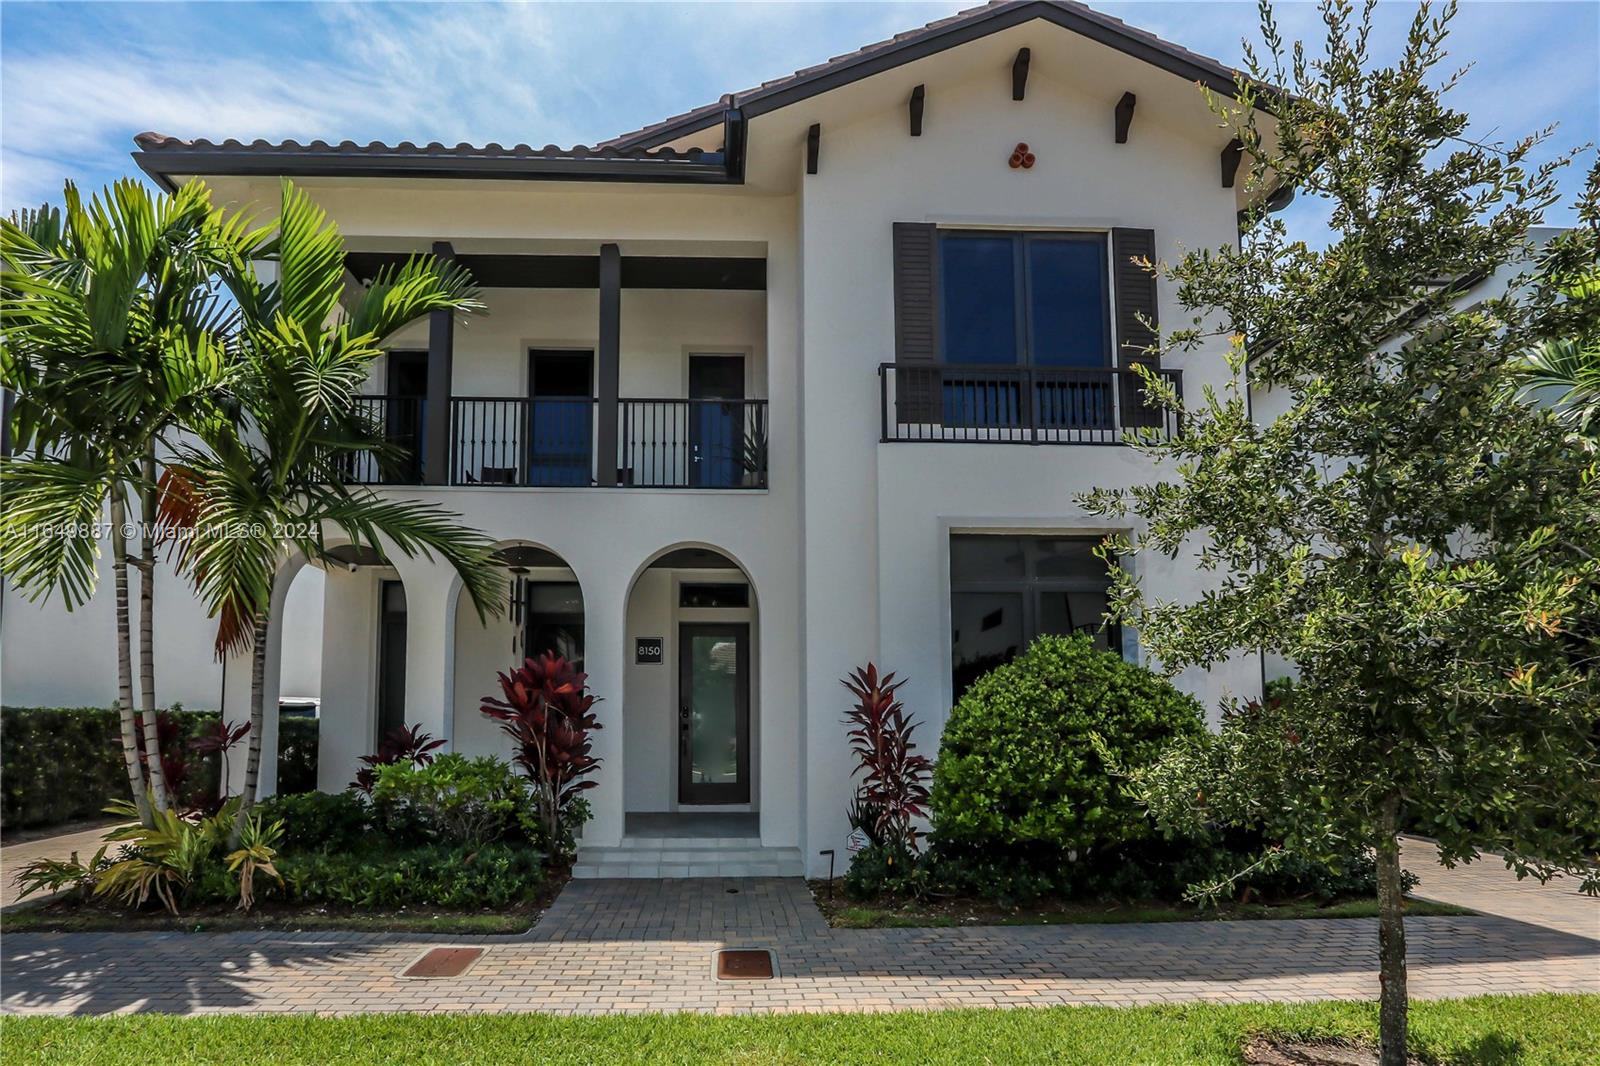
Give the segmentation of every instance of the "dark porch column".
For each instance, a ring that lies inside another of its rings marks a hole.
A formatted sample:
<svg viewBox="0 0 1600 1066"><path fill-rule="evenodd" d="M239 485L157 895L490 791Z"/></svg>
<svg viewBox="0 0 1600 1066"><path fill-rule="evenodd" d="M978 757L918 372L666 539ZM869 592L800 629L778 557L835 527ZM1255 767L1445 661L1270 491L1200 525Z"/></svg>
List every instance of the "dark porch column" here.
<svg viewBox="0 0 1600 1066"><path fill-rule="evenodd" d="M598 412L596 479L598 486L613 486L617 485L620 351L620 302L621 274L619 245L609 243L601 245L599 260L599 315L596 393Z"/></svg>
<svg viewBox="0 0 1600 1066"><path fill-rule="evenodd" d="M426 395L424 413L423 478L424 484L437 485L448 484L450 479L451 397L453 357L453 310L445 309L430 312ZM434 242L432 253L441 259L454 260L455 254L449 242Z"/></svg>

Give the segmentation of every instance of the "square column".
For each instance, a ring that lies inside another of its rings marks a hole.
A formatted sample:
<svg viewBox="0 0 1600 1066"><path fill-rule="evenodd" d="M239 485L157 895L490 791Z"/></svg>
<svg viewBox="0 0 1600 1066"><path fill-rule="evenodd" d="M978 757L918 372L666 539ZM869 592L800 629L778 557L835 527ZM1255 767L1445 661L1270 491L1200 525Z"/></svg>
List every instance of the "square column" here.
<svg viewBox="0 0 1600 1066"><path fill-rule="evenodd" d="M453 372L453 348L454 312L449 309L430 311L426 393L423 414L423 480L426 485L448 485L450 478L452 427L451 395ZM454 260L455 254L451 245L443 241L433 244L433 256L443 260Z"/></svg>
<svg viewBox="0 0 1600 1066"><path fill-rule="evenodd" d="M620 252L618 244L608 243L601 246L599 260L599 313L596 388L598 426L596 444L595 476L598 486L613 486L617 484L618 462L620 356L620 305L621 273Z"/></svg>

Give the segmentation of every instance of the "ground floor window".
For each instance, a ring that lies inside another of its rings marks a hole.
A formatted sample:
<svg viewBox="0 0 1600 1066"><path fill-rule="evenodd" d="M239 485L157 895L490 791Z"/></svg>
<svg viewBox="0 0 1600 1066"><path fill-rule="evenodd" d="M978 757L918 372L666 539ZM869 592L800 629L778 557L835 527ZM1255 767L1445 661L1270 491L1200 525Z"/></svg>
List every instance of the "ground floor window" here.
<svg viewBox="0 0 1600 1066"><path fill-rule="evenodd" d="M1103 650L1122 651L1120 626L1105 623L1110 577L1106 565L1092 553L1100 537L1049 537L984 534L953 534L951 540L952 692L956 699L981 675L1015 657L1039 634L1088 633Z"/></svg>
<svg viewBox="0 0 1600 1066"><path fill-rule="evenodd" d="M584 658L584 619L581 589L577 582L529 582L524 586L523 629L523 655L537 657L548 653L563 656L581 670Z"/></svg>

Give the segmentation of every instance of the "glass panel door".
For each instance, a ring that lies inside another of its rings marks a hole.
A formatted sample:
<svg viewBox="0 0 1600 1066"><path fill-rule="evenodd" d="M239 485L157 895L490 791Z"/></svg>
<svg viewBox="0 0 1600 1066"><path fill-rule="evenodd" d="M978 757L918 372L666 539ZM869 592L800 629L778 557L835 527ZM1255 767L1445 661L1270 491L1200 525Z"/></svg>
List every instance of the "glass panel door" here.
<svg viewBox="0 0 1600 1066"><path fill-rule="evenodd" d="M585 351L530 351L530 376L528 484L551 486L588 486L591 482L593 423L592 354Z"/></svg>
<svg viewBox="0 0 1600 1066"><path fill-rule="evenodd" d="M683 624L679 626L680 670L679 699L679 802L685 804L748 803L750 798L748 722L749 714L749 627L745 624Z"/></svg>
<svg viewBox="0 0 1600 1066"><path fill-rule="evenodd" d="M689 484L694 487L719 488L738 487L742 482L741 458L744 448L743 420L745 379L744 357L736 355L690 355L689 360L689 433L690 455Z"/></svg>

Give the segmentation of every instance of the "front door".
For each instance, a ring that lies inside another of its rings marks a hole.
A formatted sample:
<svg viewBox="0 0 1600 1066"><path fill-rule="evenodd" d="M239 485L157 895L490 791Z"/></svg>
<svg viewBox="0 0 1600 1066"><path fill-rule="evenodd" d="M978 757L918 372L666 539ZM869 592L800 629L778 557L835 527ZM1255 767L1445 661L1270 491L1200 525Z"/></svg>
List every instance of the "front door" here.
<svg viewBox="0 0 1600 1066"><path fill-rule="evenodd" d="M742 459L746 446L744 431L744 403L745 378L744 357L737 355L691 355L689 359L689 399L690 485L694 487L731 488L741 485L743 469Z"/></svg>
<svg viewBox="0 0 1600 1066"><path fill-rule="evenodd" d="M679 627L679 803L684 804L742 804L750 801L749 756L749 627L746 623L682 623Z"/></svg>

